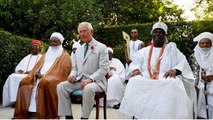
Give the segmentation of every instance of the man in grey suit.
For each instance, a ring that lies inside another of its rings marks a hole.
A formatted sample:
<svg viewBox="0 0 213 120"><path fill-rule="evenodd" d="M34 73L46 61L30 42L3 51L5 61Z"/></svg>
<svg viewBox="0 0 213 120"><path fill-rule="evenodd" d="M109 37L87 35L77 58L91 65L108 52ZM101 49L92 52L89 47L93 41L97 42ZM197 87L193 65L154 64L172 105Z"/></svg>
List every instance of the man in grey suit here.
<svg viewBox="0 0 213 120"><path fill-rule="evenodd" d="M81 119L88 118L89 118L91 112L93 108L94 102L95 93L97 92L101 92L106 91L107 81L105 77L108 71L109 67L108 51L106 46L103 44L97 41L93 38L93 28L91 24L87 22L81 22L78 27L78 31L80 35L81 40L85 43L84 44L76 50L76 53L73 58L74 59L72 65L72 70L69 76L66 81L59 84L58 84L57 88L58 98L58 115L61 116L65 116L66 119L73 119L71 107L71 101L69 95L69 94L75 90L79 89L83 89L83 99L82 110Z"/></svg>

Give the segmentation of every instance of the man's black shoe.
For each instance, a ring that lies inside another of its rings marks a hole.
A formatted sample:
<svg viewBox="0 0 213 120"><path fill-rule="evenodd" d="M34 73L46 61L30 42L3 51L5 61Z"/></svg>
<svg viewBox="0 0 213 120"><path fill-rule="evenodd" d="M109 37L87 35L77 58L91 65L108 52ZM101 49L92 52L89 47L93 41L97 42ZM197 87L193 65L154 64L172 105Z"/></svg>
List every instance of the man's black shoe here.
<svg viewBox="0 0 213 120"><path fill-rule="evenodd" d="M65 119L73 119L73 118L72 114L71 116L65 116Z"/></svg>
<svg viewBox="0 0 213 120"><path fill-rule="evenodd" d="M81 117L81 119L87 119L89 118L85 118Z"/></svg>
<svg viewBox="0 0 213 120"><path fill-rule="evenodd" d="M11 107L11 108L15 108L15 103L13 103Z"/></svg>
<svg viewBox="0 0 213 120"><path fill-rule="evenodd" d="M120 103L118 104L113 106L114 109L119 109L120 107Z"/></svg>

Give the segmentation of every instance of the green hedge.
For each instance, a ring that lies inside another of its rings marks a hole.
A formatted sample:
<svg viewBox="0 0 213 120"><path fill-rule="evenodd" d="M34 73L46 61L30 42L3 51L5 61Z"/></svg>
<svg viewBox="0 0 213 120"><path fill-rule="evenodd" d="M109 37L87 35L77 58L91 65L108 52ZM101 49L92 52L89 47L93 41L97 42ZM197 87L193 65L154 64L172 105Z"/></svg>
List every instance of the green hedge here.
<svg viewBox="0 0 213 120"><path fill-rule="evenodd" d="M0 30L0 54L1 52L0 57L0 69L0 94L2 97L2 89L5 82L7 78L10 74L14 72L15 68L20 61L27 55L30 53L30 43L32 39L13 35L13 34L3 31ZM45 51L44 47L47 45L43 44L43 49L42 47L41 52Z"/></svg>
<svg viewBox="0 0 213 120"><path fill-rule="evenodd" d="M183 52L186 56L187 57L191 54L192 54L194 47L196 43L193 42L193 38L202 32L206 31L211 32L213 33L213 21L196 21L192 22L166 22L166 23L168 27L168 33L167 37L169 41L172 41L176 43L181 52ZM123 50L124 50L123 46L124 48L125 41L122 36L122 31L123 31L127 32L130 36L130 30L134 28L138 29L139 35L139 39L143 41L146 45L152 38L150 32L154 23L149 23L145 24L139 24L129 25L115 26L97 29L94 35L96 39L102 42L108 46L112 46L114 48L115 52L114 57L116 57L120 59L123 63L125 63L124 54Z"/></svg>

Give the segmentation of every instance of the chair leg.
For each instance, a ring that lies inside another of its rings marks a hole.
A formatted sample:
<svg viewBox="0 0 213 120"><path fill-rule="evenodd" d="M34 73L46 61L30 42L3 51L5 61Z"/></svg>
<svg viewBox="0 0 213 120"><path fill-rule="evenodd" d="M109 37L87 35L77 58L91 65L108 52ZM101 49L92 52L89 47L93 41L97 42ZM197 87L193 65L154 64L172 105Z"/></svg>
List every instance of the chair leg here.
<svg viewBox="0 0 213 120"><path fill-rule="evenodd" d="M94 100L96 101L96 119L99 119L99 99Z"/></svg>
<svg viewBox="0 0 213 120"><path fill-rule="evenodd" d="M106 114L106 96L104 96L104 109L103 107L104 111L104 119L107 119Z"/></svg>

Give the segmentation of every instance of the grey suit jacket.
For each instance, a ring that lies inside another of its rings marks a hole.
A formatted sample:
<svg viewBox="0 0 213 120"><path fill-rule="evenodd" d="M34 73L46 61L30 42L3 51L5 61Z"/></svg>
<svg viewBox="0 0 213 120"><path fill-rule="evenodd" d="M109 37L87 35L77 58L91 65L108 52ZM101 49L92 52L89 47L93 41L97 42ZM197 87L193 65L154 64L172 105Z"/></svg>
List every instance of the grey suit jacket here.
<svg viewBox="0 0 213 120"><path fill-rule="evenodd" d="M84 75L86 78L90 78L92 79L105 91L106 91L107 83L105 76L108 73L109 69L109 64L108 51L106 45L103 44L97 41L93 38L91 42L89 43L89 47L86 55L84 58L84 49L86 44L85 43L80 47L76 50L75 54L72 61L72 70L70 75L72 75L76 77L76 81L78 81L82 79Z"/></svg>

